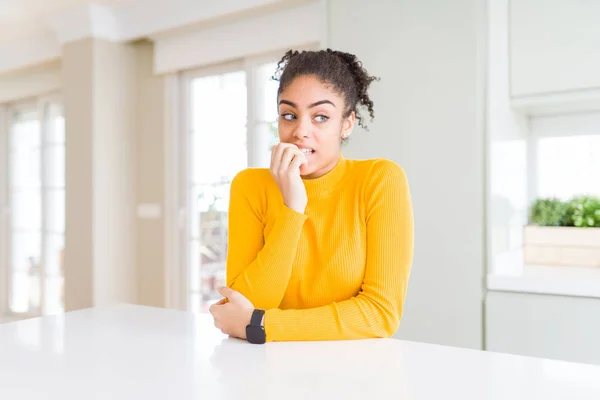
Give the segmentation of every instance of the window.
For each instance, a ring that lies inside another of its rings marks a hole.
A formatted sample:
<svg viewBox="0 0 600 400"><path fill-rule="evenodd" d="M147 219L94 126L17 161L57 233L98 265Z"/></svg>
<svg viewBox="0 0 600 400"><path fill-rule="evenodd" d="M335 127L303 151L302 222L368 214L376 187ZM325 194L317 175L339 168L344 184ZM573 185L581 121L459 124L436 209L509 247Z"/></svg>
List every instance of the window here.
<svg viewBox="0 0 600 400"><path fill-rule="evenodd" d="M12 107L7 109L7 128L4 135L6 157L5 204L6 216L3 229L6 233L4 247L7 251L2 256L1 264L5 272L7 287L8 298L1 299L7 306L8 314L15 316L33 316L54 314L63 310L63 258L65 223L65 142L63 113L60 104L49 101L42 101L37 104Z"/></svg>
<svg viewBox="0 0 600 400"><path fill-rule="evenodd" d="M546 197L557 197L564 200L580 195L587 195L600 196L600 129L600 113L583 113L531 118L531 137L530 144L533 150L529 165L533 173L531 194L533 198Z"/></svg>
<svg viewBox="0 0 600 400"><path fill-rule="evenodd" d="M590 195L600 197L600 119L600 113L572 113L566 114L528 117L528 122L518 125L519 130L504 132L505 136L502 140L491 140L489 156L490 189L488 226L490 263L490 273L495 274L522 274L524 269L522 249L523 243L523 226L527 224L531 204L538 198L556 197L564 201L580 195Z"/></svg>
<svg viewBox="0 0 600 400"><path fill-rule="evenodd" d="M591 136L586 135L544 138L538 139L538 159L535 167L538 171L537 194L541 197L557 197L563 200L567 200L577 195L591 195L600 197L600 125L597 135Z"/></svg>
<svg viewBox="0 0 600 400"><path fill-rule="evenodd" d="M209 70L197 71L189 74L184 81L187 132L182 143L183 175L185 206L185 238L183 245L183 275L186 279L187 308L195 312L206 312L211 304L220 298L217 288L226 284L225 271L227 248L227 216L231 181L238 172L248 167L268 167L270 163L271 148L277 141L277 107L276 102L278 83L271 79L276 69L276 62L246 62Z"/></svg>

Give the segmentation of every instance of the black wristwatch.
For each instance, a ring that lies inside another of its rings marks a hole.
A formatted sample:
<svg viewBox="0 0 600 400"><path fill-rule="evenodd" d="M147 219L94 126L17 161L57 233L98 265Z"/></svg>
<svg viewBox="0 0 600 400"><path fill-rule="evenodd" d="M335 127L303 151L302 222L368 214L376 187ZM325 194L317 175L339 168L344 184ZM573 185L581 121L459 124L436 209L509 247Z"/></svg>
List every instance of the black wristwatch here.
<svg viewBox="0 0 600 400"><path fill-rule="evenodd" d="M264 344L266 341L266 336L264 328L262 322L265 311L261 309L255 309L252 314L250 324L246 328L246 337L248 342L254 344Z"/></svg>

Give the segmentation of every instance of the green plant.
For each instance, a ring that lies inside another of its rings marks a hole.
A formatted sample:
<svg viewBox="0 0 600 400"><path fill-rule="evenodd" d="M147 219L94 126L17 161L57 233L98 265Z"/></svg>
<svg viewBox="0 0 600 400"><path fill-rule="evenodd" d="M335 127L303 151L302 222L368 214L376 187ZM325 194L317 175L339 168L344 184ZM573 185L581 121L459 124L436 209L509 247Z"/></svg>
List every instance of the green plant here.
<svg viewBox="0 0 600 400"><path fill-rule="evenodd" d="M600 198L589 196L577 196L570 200L568 204L568 209L565 222L565 225L579 227L600 227Z"/></svg>
<svg viewBox="0 0 600 400"><path fill-rule="evenodd" d="M530 224L541 226L563 226L566 221L569 208L568 204L556 198L542 198L536 200L531 207L530 214Z"/></svg>

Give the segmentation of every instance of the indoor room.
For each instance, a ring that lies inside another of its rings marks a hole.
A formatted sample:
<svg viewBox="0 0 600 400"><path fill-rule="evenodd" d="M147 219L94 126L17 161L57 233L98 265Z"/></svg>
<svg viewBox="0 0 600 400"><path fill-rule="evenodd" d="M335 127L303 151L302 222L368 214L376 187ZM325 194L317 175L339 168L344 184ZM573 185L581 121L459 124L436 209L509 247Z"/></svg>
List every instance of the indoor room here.
<svg viewBox="0 0 600 400"><path fill-rule="evenodd" d="M600 399L600 2L585 0L228 0L0 0L0 399L148 398L275 399L375 398L434 399Z"/></svg>

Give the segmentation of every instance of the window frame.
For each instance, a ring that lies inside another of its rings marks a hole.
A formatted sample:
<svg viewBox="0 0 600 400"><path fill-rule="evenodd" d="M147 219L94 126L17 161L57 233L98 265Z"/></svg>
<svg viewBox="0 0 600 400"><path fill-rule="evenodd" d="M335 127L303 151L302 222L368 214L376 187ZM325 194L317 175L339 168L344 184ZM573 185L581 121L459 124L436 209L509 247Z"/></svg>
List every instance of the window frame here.
<svg viewBox="0 0 600 400"><path fill-rule="evenodd" d="M1 207L0 224L0 272L0 319L17 320L37 317L47 315L44 278L46 274L46 256L47 216L45 211L47 207L47 197L45 193L44 177L46 138L49 127L49 110L51 105L58 104L63 110L64 116L64 108L62 97L59 93L50 93L45 95L14 102L10 102L0 105L0 161L0 172L4 183L0 185L0 203ZM11 254L12 242L10 202L11 197L10 162L9 158L11 146L10 139L14 113L24 110L35 111L40 121L41 146L40 150L41 196L41 219L42 217L40 252L40 306L38 312L15 313L10 308L10 301L12 294L10 258Z"/></svg>
<svg viewBox="0 0 600 400"><path fill-rule="evenodd" d="M190 70L181 74L180 85L182 116L182 128L179 133L178 142L179 142L178 189L178 197L179 219L178 234L180 238L177 244L177 250L179 254L179 261L177 270L175 271L178 288L176 297L177 308L189 310L191 305L189 301L190 297L189 245L191 230L190 222L191 216L190 192L189 188L192 157L192 146L190 146L190 135L192 131L193 116L191 92L192 82L197 78L243 71L246 75L246 86L249 93L249 73L253 67L252 64L248 64L243 60L236 60L231 62ZM252 140L248 127L251 119L249 114L246 122L247 141Z"/></svg>

